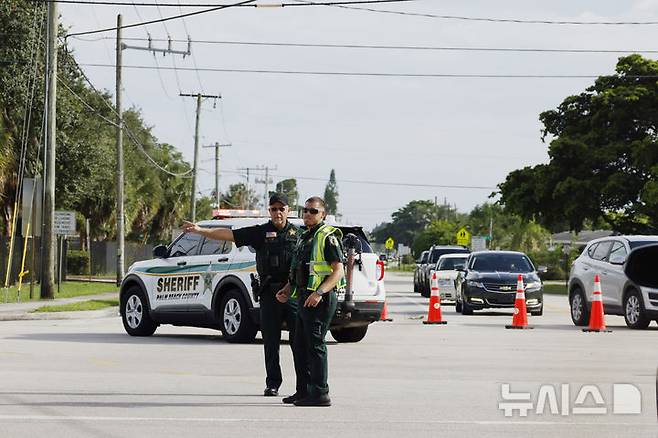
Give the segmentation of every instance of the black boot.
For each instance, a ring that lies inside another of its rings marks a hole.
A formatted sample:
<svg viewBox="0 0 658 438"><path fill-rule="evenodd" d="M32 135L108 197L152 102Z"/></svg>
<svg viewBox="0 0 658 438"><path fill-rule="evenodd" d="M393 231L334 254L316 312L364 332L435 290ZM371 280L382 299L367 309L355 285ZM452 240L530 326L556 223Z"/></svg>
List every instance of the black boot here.
<svg viewBox="0 0 658 438"><path fill-rule="evenodd" d="M306 394L304 393L299 393L297 392L289 396L282 399L282 402L286 404L292 404L301 399L306 398Z"/></svg>
<svg viewBox="0 0 658 438"><path fill-rule="evenodd" d="M278 389L276 388L266 388L263 395L266 397L273 397L278 396Z"/></svg>
<svg viewBox="0 0 658 438"><path fill-rule="evenodd" d="M294 406L317 406L326 407L331 406L331 401L328 395L325 394L318 397L307 397L300 400L294 401Z"/></svg>

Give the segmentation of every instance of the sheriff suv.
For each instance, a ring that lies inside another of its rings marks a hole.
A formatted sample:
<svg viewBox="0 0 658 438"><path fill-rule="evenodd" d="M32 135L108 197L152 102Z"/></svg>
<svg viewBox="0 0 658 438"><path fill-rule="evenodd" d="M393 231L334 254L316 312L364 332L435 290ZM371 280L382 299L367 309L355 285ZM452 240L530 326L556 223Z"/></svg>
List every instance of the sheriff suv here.
<svg viewBox="0 0 658 438"><path fill-rule="evenodd" d="M151 336L159 325L166 324L219 329L228 342L251 342L259 330L259 305L252 288L252 276L256 275L255 250L250 247L237 247L233 242L208 239L193 233L184 233L167 246L161 245L153 248L154 259L133 263L122 282L120 290L120 311L125 330L132 336ZM361 227L343 226L327 221L331 225L340 228L345 236L349 233L356 235L361 242L362 252L357 258L353 273L353 301L346 304L344 294L339 294L339 305L330 328L333 337L339 342L357 342L364 338L369 324L380 319L385 299L385 292L383 280L384 266L373 252ZM233 218L199 222L200 227L225 227L234 229L265 223L267 218ZM295 223L301 225L301 221L294 219Z"/></svg>

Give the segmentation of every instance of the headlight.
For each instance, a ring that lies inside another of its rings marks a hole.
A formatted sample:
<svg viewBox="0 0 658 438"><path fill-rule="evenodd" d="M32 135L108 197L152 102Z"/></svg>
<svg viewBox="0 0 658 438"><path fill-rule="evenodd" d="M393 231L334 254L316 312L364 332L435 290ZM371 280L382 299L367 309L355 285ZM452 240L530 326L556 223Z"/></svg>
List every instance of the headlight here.
<svg viewBox="0 0 658 438"><path fill-rule="evenodd" d="M482 282L478 282L470 280L467 281L467 286L471 287L475 287L479 288L484 289L484 286Z"/></svg>
<svg viewBox="0 0 658 438"><path fill-rule="evenodd" d="M542 283L538 281L534 281L529 283L526 285L526 291L537 290L541 288L542 287Z"/></svg>

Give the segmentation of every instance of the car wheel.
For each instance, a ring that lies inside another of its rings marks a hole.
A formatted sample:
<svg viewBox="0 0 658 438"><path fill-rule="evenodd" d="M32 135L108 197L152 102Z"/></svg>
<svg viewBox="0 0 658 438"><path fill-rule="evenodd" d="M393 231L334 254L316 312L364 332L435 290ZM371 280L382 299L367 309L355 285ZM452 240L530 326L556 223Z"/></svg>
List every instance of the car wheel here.
<svg viewBox="0 0 658 438"><path fill-rule="evenodd" d="M249 313L249 309L240 291L233 289L226 292L223 298L219 309L220 327L224 338L229 342L235 343L240 342L249 342L253 341L258 330L256 326L250 318Z"/></svg>
<svg viewBox="0 0 658 438"><path fill-rule="evenodd" d="M340 343L355 343L361 341L365 336L367 332L368 326L364 324L364 326L342 328L336 329L331 329L331 333L335 340Z"/></svg>
<svg viewBox="0 0 658 438"><path fill-rule="evenodd" d="M570 296L570 311L572 320L575 326L587 326L589 319L589 310L587 306L587 303L584 292L579 287L575 288Z"/></svg>
<svg viewBox="0 0 658 438"><path fill-rule="evenodd" d="M158 325L151 318L149 314L149 309L145 295L140 286L132 286L122 295L121 302L121 315L124 328L129 335L134 336L151 336L156 330Z"/></svg>
<svg viewBox="0 0 658 438"><path fill-rule="evenodd" d="M425 285L422 285L421 290L421 296L425 298L429 298L430 296L430 294L429 287L425 287Z"/></svg>
<svg viewBox="0 0 658 438"><path fill-rule="evenodd" d="M461 311L462 315L472 315L473 313L473 309L467 302L466 298L464 298L461 307Z"/></svg>
<svg viewBox="0 0 658 438"><path fill-rule="evenodd" d="M650 319L646 315L646 314L640 293L634 289L630 289L624 298L624 315L625 321L628 327L634 329L646 329L650 323Z"/></svg>

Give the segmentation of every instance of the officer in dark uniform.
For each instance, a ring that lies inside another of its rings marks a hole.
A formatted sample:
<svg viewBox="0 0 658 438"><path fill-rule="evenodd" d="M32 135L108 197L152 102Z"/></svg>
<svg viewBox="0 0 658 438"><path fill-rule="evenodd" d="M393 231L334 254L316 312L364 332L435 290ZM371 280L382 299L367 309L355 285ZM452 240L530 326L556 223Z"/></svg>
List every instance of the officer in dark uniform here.
<svg viewBox="0 0 658 438"><path fill-rule="evenodd" d="M297 308L297 301L293 300L283 303L279 302L275 295L287 282L293 255L300 233L298 228L287 220L289 210L287 197L282 194L273 194L269 201L269 212L271 220L265 224L231 230L226 228L202 228L190 222L184 222L183 231L199 234L211 239L234 241L238 247L247 245L256 249L256 259L260 285L260 329L263 337L266 375L266 386L263 396L276 396L283 379L280 366L280 347L282 322L286 322L289 332L290 345L292 349L295 335ZM296 392L305 391L306 383L306 372L302 360L293 347L293 356L297 378Z"/></svg>
<svg viewBox="0 0 658 438"><path fill-rule="evenodd" d="M344 256L341 245L342 235L341 231L324 223L325 214L325 202L317 196L307 199L303 212L303 217L306 228L297 247L291 269L290 282L276 295L279 302L290 302L297 294L299 306L294 349L306 364L308 371L308 384L305 393L298 392L292 396L283 399L284 403L293 403L297 406L331 406L331 401L329 397L327 351L325 338L337 307L337 290L345 287L343 264Z"/></svg>

